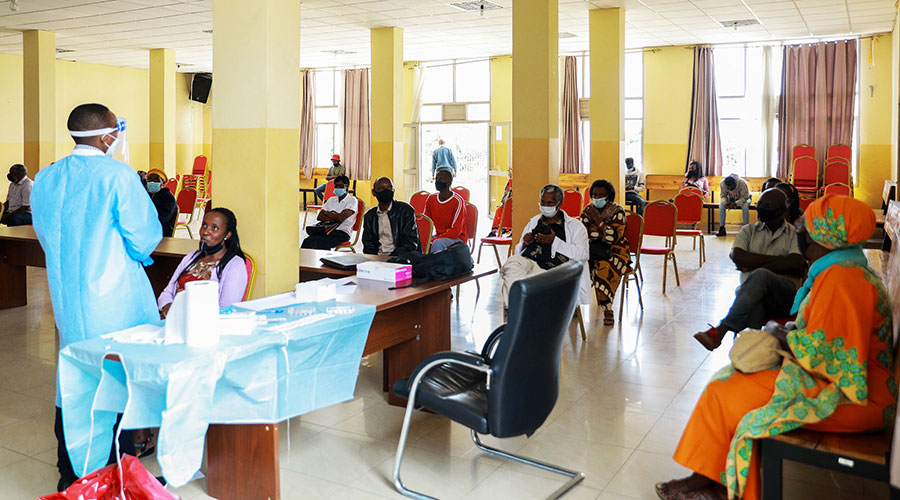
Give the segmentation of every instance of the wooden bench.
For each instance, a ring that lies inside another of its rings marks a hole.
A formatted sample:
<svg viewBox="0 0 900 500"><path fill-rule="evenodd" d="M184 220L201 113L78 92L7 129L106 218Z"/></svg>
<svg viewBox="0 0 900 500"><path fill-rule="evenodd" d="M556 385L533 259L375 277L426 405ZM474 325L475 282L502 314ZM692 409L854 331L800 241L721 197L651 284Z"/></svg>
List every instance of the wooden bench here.
<svg viewBox="0 0 900 500"><path fill-rule="evenodd" d="M645 199L651 201L651 190L676 191L680 190L684 175L651 174L646 174ZM751 194L761 192L763 183L770 177L745 177L744 179L748 184ZM715 202L716 198L716 194L719 190L720 184L724 177L720 176L708 176L707 178L710 186L711 196L710 202Z"/></svg>
<svg viewBox="0 0 900 500"><path fill-rule="evenodd" d="M762 487L762 500L776 500L782 498L782 468L784 459L821 468L850 474L878 481L888 482L890 478L890 460L893 431L892 427L878 432L848 434L819 432L802 429L760 440ZM888 283L888 276L896 276L900 268L900 250L893 249L888 257L883 250L865 250L870 266ZM885 229L889 237L894 239L900 226L900 202L890 201ZM895 344L895 380L900 380L900 344L896 343L898 325L895 320L894 340ZM893 287L888 287L894 309L900 307L900 293ZM900 490L891 487L891 500L900 500Z"/></svg>

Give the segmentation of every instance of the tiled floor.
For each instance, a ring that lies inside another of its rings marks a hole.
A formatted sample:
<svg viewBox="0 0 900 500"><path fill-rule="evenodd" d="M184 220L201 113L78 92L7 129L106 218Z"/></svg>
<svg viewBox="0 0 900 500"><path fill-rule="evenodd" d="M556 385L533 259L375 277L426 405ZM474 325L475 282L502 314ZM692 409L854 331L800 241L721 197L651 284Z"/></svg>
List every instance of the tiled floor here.
<svg viewBox="0 0 900 500"><path fill-rule="evenodd" d="M689 240L681 241L678 253L682 285L677 288L671 271L668 294L661 294L661 258L643 257L645 311L639 311L633 285L622 317L613 328L599 325L594 307L584 309L589 338L584 343L573 324L563 348L562 385L559 400L548 421L529 439L486 440L507 449L587 473L585 482L565 498L614 500L655 498L653 483L688 473L670 459L684 424L709 375L726 363L730 341L711 356L690 335L726 313L739 277L727 257L733 238L706 237L708 260L700 270ZM293 419L281 428L281 478L283 499L364 499L399 498L389 480L404 409L388 406L381 388L381 358L377 355L362 360L355 399ZM52 430L56 344L44 270L29 269L29 306L0 312L0 498L33 499L53 491L57 478L55 466L55 440ZM432 414L415 415L402 474L407 486L446 499L544 498L563 482L557 478L525 466L505 462L476 451L465 428ZM478 348L501 320L495 276L481 281L480 297L474 284L466 284L452 304L453 348ZM204 479L176 490L186 500L208 498ZM152 457L144 462L153 471L159 471Z"/></svg>

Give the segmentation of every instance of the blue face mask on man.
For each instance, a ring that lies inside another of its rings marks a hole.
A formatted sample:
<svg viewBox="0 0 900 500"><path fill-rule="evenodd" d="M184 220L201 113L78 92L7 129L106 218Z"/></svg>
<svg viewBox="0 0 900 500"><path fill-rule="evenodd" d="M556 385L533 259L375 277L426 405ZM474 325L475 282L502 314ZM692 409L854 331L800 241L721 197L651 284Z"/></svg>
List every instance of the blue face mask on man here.
<svg viewBox="0 0 900 500"><path fill-rule="evenodd" d="M160 191L162 187L162 183L156 182L147 182L147 189L149 193L154 194Z"/></svg>
<svg viewBox="0 0 900 500"><path fill-rule="evenodd" d="M607 204L607 199L605 198L598 198L596 199L592 199L592 202L594 206L598 209L603 209Z"/></svg>
<svg viewBox="0 0 900 500"><path fill-rule="evenodd" d="M335 188L334 190L334 194L339 197L340 197L344 196L347 192L348 191L344 188Z"/></svg>

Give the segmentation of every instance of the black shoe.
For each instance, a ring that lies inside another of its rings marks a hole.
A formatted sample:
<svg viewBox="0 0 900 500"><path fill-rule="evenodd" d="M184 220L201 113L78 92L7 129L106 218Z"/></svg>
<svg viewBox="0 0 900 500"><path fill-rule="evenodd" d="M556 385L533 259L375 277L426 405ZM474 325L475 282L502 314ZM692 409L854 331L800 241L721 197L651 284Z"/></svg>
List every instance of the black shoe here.
<svg viewBox="0 0 900 500"><path fill-rule="evenodd" d="M724 226L721 226L716 234L717 237L722 237L727 236L726 230Z"/></svg>

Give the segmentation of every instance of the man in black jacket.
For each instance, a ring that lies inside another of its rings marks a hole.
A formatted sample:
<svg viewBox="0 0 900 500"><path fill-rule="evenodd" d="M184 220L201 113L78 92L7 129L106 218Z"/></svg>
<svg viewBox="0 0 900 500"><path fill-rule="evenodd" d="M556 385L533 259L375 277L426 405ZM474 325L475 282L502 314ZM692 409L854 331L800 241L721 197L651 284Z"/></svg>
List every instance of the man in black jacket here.
<svg viewBox="0 0 900 500"><path fill-rule="evenodd" d="M146 188L157 210L160 223L162 227L163 237L172 237L178 213L178 209L175 197L165 186L165 182L159 174L151 173L146 177Z"/></svg>
<svg viewBox="0 0 900 500"><path fill-rule="evenodd" d="M400 255L407 252L417 250L421 251L420 240L416 223L414 209L408 204L401 201L394 200L394 191L391 179L387 177L381 177L374 182L372 193L378 201L377 205L366 212L364 216L362 240L363 244L363 253L367 254L388 255Z"/></svg>

